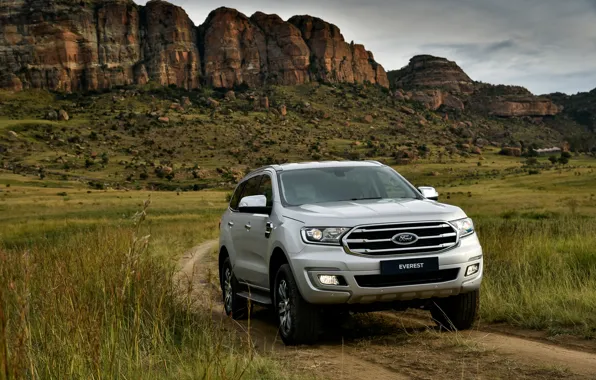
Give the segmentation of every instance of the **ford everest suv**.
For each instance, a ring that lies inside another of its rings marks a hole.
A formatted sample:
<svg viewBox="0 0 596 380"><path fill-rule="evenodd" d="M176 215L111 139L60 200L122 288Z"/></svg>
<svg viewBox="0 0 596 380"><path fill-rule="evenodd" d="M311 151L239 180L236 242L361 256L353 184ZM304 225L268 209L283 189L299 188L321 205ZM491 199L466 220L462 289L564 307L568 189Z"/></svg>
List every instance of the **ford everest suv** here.
<svg viewBox="0 0 596 380"><path fill-rule="evenodd" d="M262 168L247 175L236 188L220 223L219 272L226 314L236 319L246 317L250 305L255 303L275 307L279 320L279 334L286 344L310 344L316 341L321 330L322 317L353 311L404 310L409 307L429 309L435 321L446 329L466 329L471 327L477 314L483 269L483 253L472 222L460 208L436 202L439 194L431 187L416 188L390 167L377 162L321 162L276 165Z"/></svg>

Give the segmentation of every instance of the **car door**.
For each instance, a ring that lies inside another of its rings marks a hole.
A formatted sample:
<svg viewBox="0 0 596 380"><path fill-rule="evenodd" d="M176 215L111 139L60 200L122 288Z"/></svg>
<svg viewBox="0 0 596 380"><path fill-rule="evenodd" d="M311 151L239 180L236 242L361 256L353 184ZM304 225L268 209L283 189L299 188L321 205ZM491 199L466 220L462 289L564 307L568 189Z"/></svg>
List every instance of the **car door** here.
<svg viewBox="0 0 596 380"><path fill-rule="evenodd" d="M246 182L247 181L242 181L237 187L230 200L228 211L224 213L221 223L220 230L220 242L225 245L230 256L231 262L233 266L236 264L237 252L236 242L237 235L235 227L237 222L238 208Z"/></svg>
<svg viewBox="0 0 596 380"><path fill-rule="evenodd" d="M268 174L263 174L261 180L260 185L256 195L264 195L267 199L266 207L260 212L251 214L249 218L250 230L247 235L246 245L244 253L247 261L246 268L246 276L245 281L251 285L255 285L261 288L269 289L268 260L271 249L271 241L269 238L271 234L273 226L270 217L273 205L273 194L272 177Z"/></svg>
<svg viewBox="0 0 596 380"><path fill-rule="evenodd" d="M233 224L231 228L232 232L233 245L235 250L236 256L233 269L235 275L239 280L249 282L248 275L253 269L254 264L251 263L249 251L249 240L251 233L253 217L251 213L242 212L239 207L238 211L235 211L231 219ZM248 179L240 197L240 202L244 197L257 195L261 181L262 175L258 175Z"/></svg>

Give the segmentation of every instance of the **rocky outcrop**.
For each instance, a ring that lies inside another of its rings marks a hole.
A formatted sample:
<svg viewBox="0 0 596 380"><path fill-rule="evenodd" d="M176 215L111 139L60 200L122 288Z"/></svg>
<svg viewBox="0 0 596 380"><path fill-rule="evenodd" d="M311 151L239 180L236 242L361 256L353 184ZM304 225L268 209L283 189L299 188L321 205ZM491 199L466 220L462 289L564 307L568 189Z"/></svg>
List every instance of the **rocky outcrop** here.
<svg viewBox="0 0 596 380"><path fill-rule="evenodd" d="M252 87L261 85L263 81L261 74L262 67L266 67L266 45L265 38L261 30L255 25L243 14L233 9L225 8L220 8L210 13L204 24L200 26L199 30L201 42L201 51L204 67L203 71L206 83L215 87L224 87L229 88L244 83Z"/></svg>
<svg viewBox="0 0 596 380"><path fill-rule="evenodd" d="M144 52L144 62L139 65L145 65L149 78L162 85L174 84L180 87L190 89L199 87L200 69L201 68L196 29L193 23L183 9L166 2L158 0L148 2L144 10L143 29L145 33L145 38L143 42Z"/></svg>
<svg viewBox="0 0 596 380"><path fill-rule="evenodd" d="M426 91L417 91L413 92L411 96L411 100L420 102L424 104L428 109L433 110L437 110L443 106L449 108L459 110L464 110L465 107L463 101L457 97L447 92L439 90L428 90Z"/></svg>
<svg viewBox="0 0 596 380"><path fill-rule="evenodd" d="M390 72L391 85L398 88L411 89L440 89L455 93L461 93L468 94L474 92L474 82L470 78L456 63L443 58L426 55L419 55L412 58L407 66L397 71Z"/></svg>
<svg viewBox="0 0 596 380"><path fill-rule="evenodd" d="M442 107L450 109L461 110L467 108L484 114L502 117L540 117L557 115L562 109L549 99L535 96L525 88L517 86L493 85L473 81L456 63L443 58L426 55L412 57L409 65L400 70L389 72L392 87L397 88L395 95L396 99L412 100L423 103L429 110L437 110ZM403 90L409 90L405 95Z"/></svg>
<svg viewBox="0 0 596 380"><path fill-rule="evenodd" d="M264 34L266 45L266 65L263 69L264 81L271 83L293 85L307 83L310 79L309 75L310 51L304 40L300 31L293 24L283 21L278 15L267 15L258 11L249 19L259 27Z"/></svg>
<svg viewBox="0 0 596 380"><path fill-rule="evenodd" d="M551 100L535 97L531 97L529 98L494 98L487 102L484 110L490 115L505 117L521 117L528 116L533 117L554 116L561 112L560 106L555 105Z"/></svg>
<svg viewBox="0 0 596 380"><path fill-rule="evenodd" d="M183 9L161 0L152 0L145 6L138 6L131 0L8 0L0 2L0 87L15 90L38 88L67 92L83 90L98 90L133 84L144 84L150 81L163 85L174 85L189 89L199 87L202 82L216 87L231 87L242 84L254 87L266 84L295 85L317 80L333 82L369 82L389 87L386 72L362 45L347 44L336 26L308 16L295 17L287 23L276 15L267 15L259 12L249 18L233 9L221 8L212 12L204 24L197 29Z"/></svg>
<svg viewBox="0 0 596 380"><path fill-rule="evenodd" d="M307 16L294 16L287 21L299 28L303 37L310 49L310 69L313 77L329 82L366 82L375 83L385 87L390 86L385 70L374 59L373 54L365 50L363 46L352 43L348 44L345 40L338 27L315 17Z"/></svg>

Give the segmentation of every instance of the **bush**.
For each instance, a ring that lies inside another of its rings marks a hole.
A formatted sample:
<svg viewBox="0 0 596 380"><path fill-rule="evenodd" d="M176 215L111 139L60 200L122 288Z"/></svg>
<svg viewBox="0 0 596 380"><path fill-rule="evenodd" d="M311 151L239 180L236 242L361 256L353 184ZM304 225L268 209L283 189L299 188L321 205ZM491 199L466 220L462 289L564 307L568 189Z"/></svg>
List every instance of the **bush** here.
<svg viewBox="0 0 596 380"><path fill-rule="evenodd" d="M561 158L565 158L570 159L572 158L572 154L570 153L571 152L565 151L561 153Z"/></svg>
<svg viewBox="0 0 596 380"><path fill-rule="evenodd" d="M565 165L569 163L569 159L565 157L560 157L558 160L559 163L563 165Z"/></svg>
<svg viewBox="0 0 596 380"><path fill-rule="evenodd" d="M517 157L520 157L521 155L521 150L520 148L508 147L503 147L499 153L501 155Z"/></svg>
<svg viewBox="0 0 596 380"><path fill-rule="evenodd" d="M547 159L554 165L558 162L558 158L555 156L551 156Z"/></svg>

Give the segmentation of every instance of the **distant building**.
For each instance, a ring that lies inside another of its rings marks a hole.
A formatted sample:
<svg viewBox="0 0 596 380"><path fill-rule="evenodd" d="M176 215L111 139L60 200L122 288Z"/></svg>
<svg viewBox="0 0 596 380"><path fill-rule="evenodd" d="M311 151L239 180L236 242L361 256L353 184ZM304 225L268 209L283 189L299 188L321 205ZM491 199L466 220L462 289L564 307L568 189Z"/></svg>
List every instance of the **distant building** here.
<svg viewBox="0 0 596 380"><path fill-rule="evenodd" d="M558 147L551 147L553 148L537 149L534 151L539 155L543 155L541 156L548 155L553 155L560 154L562 151L562 149Z"/></svg>

